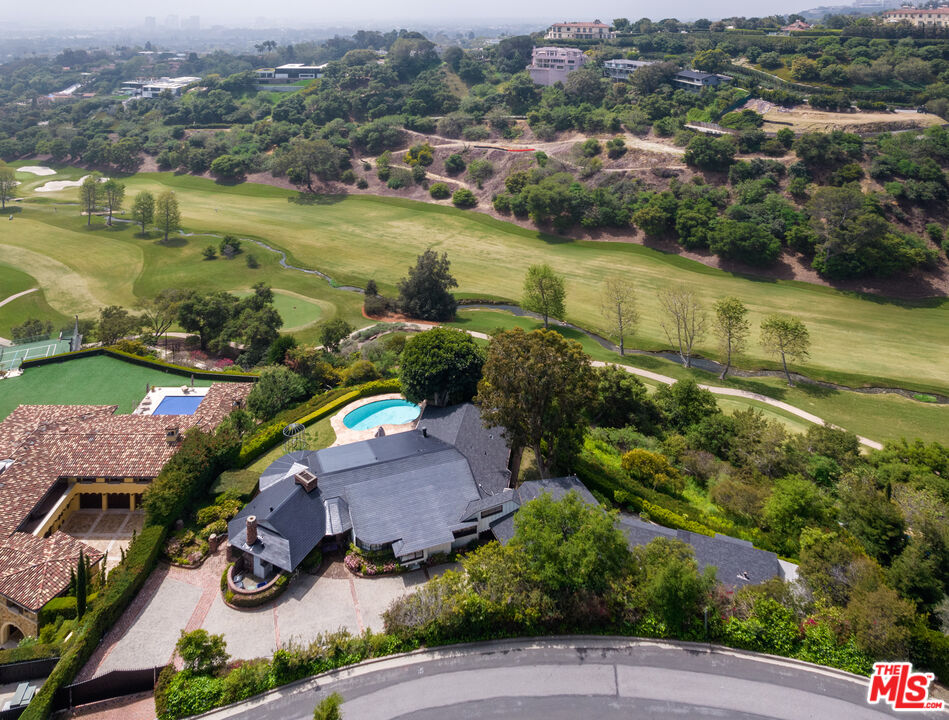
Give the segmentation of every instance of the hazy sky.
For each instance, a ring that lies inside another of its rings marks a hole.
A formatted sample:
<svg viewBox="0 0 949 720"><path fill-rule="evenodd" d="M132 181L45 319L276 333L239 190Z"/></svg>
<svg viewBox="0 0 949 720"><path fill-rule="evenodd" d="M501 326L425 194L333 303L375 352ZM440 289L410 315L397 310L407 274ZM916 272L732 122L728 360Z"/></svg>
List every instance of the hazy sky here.
<svg viewBox="0 0 949 720"><path fill-rule="evenodd" d="M672 16L684 20L702 17L722 17L734 15L760 16L775 13L785 14L810 7L807 0L732 0L698 3L685 0L668 0L664 2L625 2L609 0L580 5L570 0L481 0L475 3L447 3L442 0L353 0L347 2L314 2L310 0L284 0L274 3L225 0L92 0L82 3L71 0L44 0L32 3L10 1L4 19L17 23L52 23L58 25L71 20L82 26L113 24L127 27L143 24L145 16L154 16L161 26L168 15L201 16L201 24L245 25L260 17L296 20L305 25L350 23L370 27L407 26L413 21L443 22L449 20L490 24L492 20L513 21L536 21L539 26L555 20L580 20L599 18L605 21L618 17L660 19Z"/></svg>

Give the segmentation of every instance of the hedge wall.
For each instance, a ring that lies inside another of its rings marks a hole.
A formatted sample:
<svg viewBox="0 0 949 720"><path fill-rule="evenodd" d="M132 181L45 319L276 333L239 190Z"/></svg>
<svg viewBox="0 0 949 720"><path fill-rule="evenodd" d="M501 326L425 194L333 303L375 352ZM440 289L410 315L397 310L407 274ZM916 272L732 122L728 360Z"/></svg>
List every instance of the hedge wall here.
<svg viewBox="0 0 949 720"><path fill-rule="evenodd" d="M283 441L283 429L288 423L296 422L306 426L325 418L347 404L357 399L369 396L400 391L400 385L397 379L373 381L348 391L344 388L333 390L316 397L291 411L280 414L275 420L261 426L243 442L237 462L238 467L244 467Z"/></svg>
<svg viewBox="0 0 949 720"><path fill-rule="evenodd" d="M105 586L100 592L95 606L80 622L69 645L50 675L21 716L22 720L46 720L52 712L57 692L72 682L79 671L92 655L104 635L118 619L142 586L156 563L165 539L166 528L157 526L146 526L130 545L123 562L110 573Z"/></svg>
<svg viewBox="0 0 949 720"><path fill-rule="evenodd" d="M60 653L61 649L58 644L50 644L36 643L27 646L8 649L0 650L0 665L22 662L26 661L57 657Z"/></svg>
<svg viewBox="0 0 949 720"><path fill-rule="evenodd" d="M253 374L240 372L222 372L208 371L177 365L153 358L145 357L128 353L109 347L97 347L35 359L23 361L20 367L24 369L62 362L81 357L89 357L103 355L112 357L139 365L187 377L192 375L206 379L226 381L249 382L256 382L258 376Z"/></svg>

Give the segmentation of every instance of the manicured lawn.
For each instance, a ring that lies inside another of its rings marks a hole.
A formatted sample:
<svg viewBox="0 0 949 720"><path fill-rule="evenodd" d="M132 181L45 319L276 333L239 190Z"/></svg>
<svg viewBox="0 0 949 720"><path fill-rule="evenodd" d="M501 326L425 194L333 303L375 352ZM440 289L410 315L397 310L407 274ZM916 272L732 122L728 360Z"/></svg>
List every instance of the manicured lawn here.
<svg viewBox="0 0 949 720"><path fill-rule="evenodd" d="M27 369L21 376L0 380L0 421L20 404L78 404L119 405L117 413L130 413L144 397L146 384L162 386L178 386L191 382L188 378L132 364L114 358L102 356L83 358ZM210 381L196 378L195 385L203 386L210 385Z"/></svg>
<svg viewBox="0 0 949 720"><path fill-rule="evenodd" d="M707 306L723 295L737 295L749 306L754 333L744 364L774 367L757 343L757 326L769 311L793 312L807 323L812 337L811 360L805 371L814 376L851 384L896 384L924 391L949 392L949 364L944 362L949 322L949 299L910 303L858 295L793 281L767 281L729 273L631 243L579 242L526 229L473 212L398 199L369 196L302 197L297 193L264 185L221 186L205 179L167 174L140 174L126 179L128 197L145 188L158 191L170 186L179 194L184 222L189 231L256 237L287 252L291 263L323 270L341 284L363 285L373 277L383 293L394 294L395 284L420 252L428 247L448 253L461 295L517 299L527 266L544 261L566 276L568 320L595 330L605 327L599 309L603 278L619 272L636 287L641 321L629 345L651 349L668 345L660 326L656 290L678 282L692 288ZM75 207L25 204L23 212L11 223L0 224L0 243L6 264L31 273L46 290L48 303L59 312L88 314L107 302L131 306L137 299L173 285L245 290L259 279L317 302L326 320L339 313L355 325L362 324L357 294L335 291L319 278L280 268L273 253L252 248L262 267L250 270L240 259L202 262L199 251L214 238L174 238L169 248L153 239L140 239L128 227L105 230L100 219L96 230L86 231ZM715 355L714 339L710 334L697 348L702 354ZM75 189L56 194L62 202L76 202ZM316 327L303 331L303 339L315 339Z"/></svg>
<svg viewBox="0 0 949 720"><path fill-rule="evenodd" d="M692 378L704 384L737 387L781 400L821 417L827 421L874 440L884 441L918 437L928 441L949 442L949 406L925 403L892 394L873 395L847 391L840 391L802 384L790 389L781 378L728 378L723 384L715 374L694 369L690 370L660 357L628 354L622 358L574 330L562 329L564 335L581 342L585 351L597 360L617 362L649 370L679 379ZM542 322L501 311L461 309L458 322L451 324L465 329L489 333L498 328L510 329L516 326L531 330L542 326ZM797 432L806 428L807 422L781 410L753 400L719 397L720 406L727 411L749 406L761 410L771 417L781 420L791 430Z"/></svg>
<svg viewBox="0 0 949 720"><path fill-rule="evenodd" d="M323 315L323 311L318 303L304 296L280 290L274 292L274 305L284 321L283 331L300 329L319 321ZM244 296L251 293L242 292L237 294Z"/></svg>
<svg viewBox="0 0 949 720"><path fill-rule="evenodd" d="M31 318L41 318L53 323L54 334L69 322L69 317L56 311L47 303L44 291L40 289L9 302L0 308L0 337L12 339L12 328ZM39 287L39 284L32 276L8 266L0 265L0 301L10 296L29 289Z"/></svg>

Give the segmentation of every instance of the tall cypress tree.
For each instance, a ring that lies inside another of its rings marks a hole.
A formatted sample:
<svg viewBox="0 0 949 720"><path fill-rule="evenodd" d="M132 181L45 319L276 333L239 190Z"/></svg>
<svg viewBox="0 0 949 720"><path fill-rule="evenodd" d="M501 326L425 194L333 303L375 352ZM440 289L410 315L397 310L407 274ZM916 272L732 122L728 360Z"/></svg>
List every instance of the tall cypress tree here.
<svg viewBox="0 0 949 720"><path fill-rule="evenodd" d="M76 572L76 597L77 619L81 619L86 610L88 577L88 569L83 551L80 550L79 562Z"/></svg>

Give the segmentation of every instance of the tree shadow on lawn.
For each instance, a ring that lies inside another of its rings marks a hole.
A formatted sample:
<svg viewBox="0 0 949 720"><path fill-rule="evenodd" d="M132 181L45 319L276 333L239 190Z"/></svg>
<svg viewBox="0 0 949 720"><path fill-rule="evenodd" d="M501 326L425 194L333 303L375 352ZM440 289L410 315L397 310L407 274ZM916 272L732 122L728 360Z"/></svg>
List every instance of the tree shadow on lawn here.
<svg viewBox="0 0 949 720"><path fill-rule="evenodd" d="M295 196L291 196L287 198L288 202L295 204L308 206L315 205L333 205L342 202L348 197L348 193L341 193L329 195L305 192L301 191Z"/></svg>
<svg viewBox="0 0 949 720"><path fill-rule="evenodd" d="M162 234L155 239L154 244L166 248L178 248L186 246L189 244L188 238L177 236L170 236L168 240L164 242Z"/></svg>

